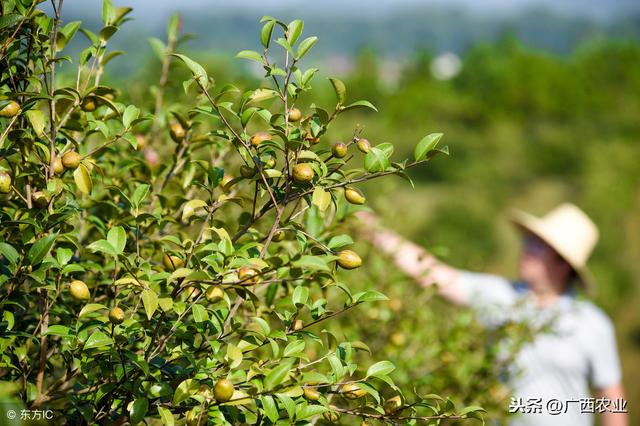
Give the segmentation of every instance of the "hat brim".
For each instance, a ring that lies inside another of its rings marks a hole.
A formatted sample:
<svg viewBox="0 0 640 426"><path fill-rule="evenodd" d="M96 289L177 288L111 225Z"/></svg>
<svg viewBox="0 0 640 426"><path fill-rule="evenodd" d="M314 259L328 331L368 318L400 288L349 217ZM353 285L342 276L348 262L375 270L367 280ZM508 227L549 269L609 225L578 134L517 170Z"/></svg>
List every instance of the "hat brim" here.
<svg viewBox="0 0 640 426"><path fill-rule="evenodd" d="M565 255L560 247L553 243L553 239L548 236L545 228L541 220L535 216L520 210L512 210L509 216L509 221L517 227L521 231L527 231L535 235L541 239L558 253L558 255L570 265L576 273L579 281L585 290L590 293L594 291L595 287L595 282L592 274L586 265L580 265L570 260L570 257Z"/></svg>

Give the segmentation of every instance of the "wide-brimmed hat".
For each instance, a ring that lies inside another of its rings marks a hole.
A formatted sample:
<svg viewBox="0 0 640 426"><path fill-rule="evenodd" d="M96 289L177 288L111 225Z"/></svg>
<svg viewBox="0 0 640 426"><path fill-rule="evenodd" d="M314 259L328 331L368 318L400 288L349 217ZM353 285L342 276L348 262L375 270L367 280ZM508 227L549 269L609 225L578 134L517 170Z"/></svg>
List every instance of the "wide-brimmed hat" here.
<svg viewBox="0 0 640 426"><path fill-rule="evenodd" d="M592 291L594 287L594 279L586 264L598 240L599 234L598 228L590 218L578 207L569 203L565 203L550 211L542 217L537 217L520 210L512 210L510 220L520 228L532 233L541 239L558 253L575 271L580 281L588 291Z"/></svg>

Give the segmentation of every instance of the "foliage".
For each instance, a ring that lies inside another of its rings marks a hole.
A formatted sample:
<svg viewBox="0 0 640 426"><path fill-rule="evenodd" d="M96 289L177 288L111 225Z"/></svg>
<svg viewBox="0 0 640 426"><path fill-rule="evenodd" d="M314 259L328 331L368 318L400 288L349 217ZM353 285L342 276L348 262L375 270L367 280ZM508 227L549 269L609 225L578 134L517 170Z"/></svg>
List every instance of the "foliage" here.
<svg viewBox="0 0 640 426"><path fill-rule="evenodd" d="M392 143L364 145L359 127L346 144L352 154L338 159L321 141L334 121L354 110L376 110L367 100L350 100L344 82L330 79L338 102L329 111L315 104L301 111L297 101L309 91L316 69L301 69L301 61L318 39L302 36L304 23L264 17L260 37L262 52L244 50L237 56L257 62L265 69L265 79L257 89L241 91L231 83L218 88L206 68L178 51L184 39L177 16L169 20L167 41L151 41L163 64L151 109L130 104L120 91L101 82L106 64L123 52L107 50L108 42L128 19L131 8L114 8L110 0L103 1L102 28L97 34L61 18L62 1L54 2L52 17L37 8L38 1L18 0L3 3L0 38L2 132L0 137L1 167L9 184L0 209L2 310L0 378L27 407L50 407L77 421L90 424L157 422L172 425L185 418L187 424L221 423L305 424L321 416L334 423L340 414L390 423L478 418L483 410L474 406L457 409L452 401L433 394L422 395L397 387L390 375L396 368L389 360L361 356L368 346L322 328L327 320L367 303L387 300L375 290L352 291L348 274L337 268L354 269L362 262L356 253L344 254L354 239L336 227L352 210L342 196L345 187L390 175L406 176L407 169L426 163L447 147L439 147L440 134L428 135L417 144L412 160L394 161ZM90 42L78 57L75 82L64 85L56 76L57 64L74 60L61 52L79 32ZM190 77L181 84L186 95L168 108L164 95L176 63L189 69ZM352 167L360 159L364 167Z"/></svg>

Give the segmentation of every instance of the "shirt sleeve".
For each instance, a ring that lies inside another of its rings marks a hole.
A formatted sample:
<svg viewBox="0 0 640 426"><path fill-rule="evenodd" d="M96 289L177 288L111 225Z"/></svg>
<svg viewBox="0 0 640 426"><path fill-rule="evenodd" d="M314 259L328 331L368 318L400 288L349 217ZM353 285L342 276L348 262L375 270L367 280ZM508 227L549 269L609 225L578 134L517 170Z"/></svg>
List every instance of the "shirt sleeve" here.
<svg viewBox="0 0 640 426"><path fill-rule="evenodd" d="M615 385L620 383L622 378L614 327L610 319L602 312L597 310L592 329L593 337L589 356L591 379L591 383L594 388L600 389Z"/></svg>
<svg viewBox="0 0 640 426"><path fill-rule="evenodd" d="M468 305L474 308L480 308L496 306L505 306L512 305L516 300L517 293L509 280L503 277L491 274L473 272L461 270L456 284Z"/></svg>

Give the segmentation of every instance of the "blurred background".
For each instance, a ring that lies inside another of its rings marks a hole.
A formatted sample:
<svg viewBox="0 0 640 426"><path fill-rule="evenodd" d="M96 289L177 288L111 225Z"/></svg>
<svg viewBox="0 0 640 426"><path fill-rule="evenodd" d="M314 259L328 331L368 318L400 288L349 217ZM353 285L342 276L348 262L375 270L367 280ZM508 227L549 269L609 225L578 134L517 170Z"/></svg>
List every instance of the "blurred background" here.
<svg viewBox="0 0 640 426"><path fill-rule="evenodd" d="M515 206L540 215L565 200L581 206L601 228L601 239L590 263L599 284L595 300L615 321L632 424L640 422L640 191L640 2L633 0L430 0L330 0L319 2L276 0L215 1L197 0L182 1L134 0L114 2L119 6L134 6L133 20L112 41L111 49L125 49L129 55L114 58L107 78L140 105L149 104L148 85L158 81L159 63L148 43L149 36L165 39L166 20L178 10L183 16L183 31L195 36L180 49L205 64L219 86L238 80L248 88L260 85L261 70L233 57L238 50L259 48L259 19L266 14L283 20L304 19L306 34L320 37L305 65L321 68L312 93L303 100L303 109L313 102L330 107L336 101L326 76L336 76L346 81L348 100L368 99L378 107L380 113L355 113L338 121L324 143L350 139L356 123L365 127L364 134L372 143L394 142L398 158L410 156L417 141L427 133L442 132L452 155L436 157L428 166L412 172L416 188L399 178L376 181L364 187L372 206L388 225L421 244L454 266L515 277L519 240L506 221L507 210ZM392 301L356 312L342 326L369 344L376 356L387 357L400 366L394 377L405 386L442 393L467 404L481 403L498 417L508 408L491 365L495 356L487 342L496 337L475 326L469 313L445 305L388 267L386 259L362 246L368 263L354 285L375 288L391 296ZM97 31L100 27L100 1L64 0L66 20L79 20ZM188 77L184 68L176 67L172 97L184 97L180 82Z"/></svg>

